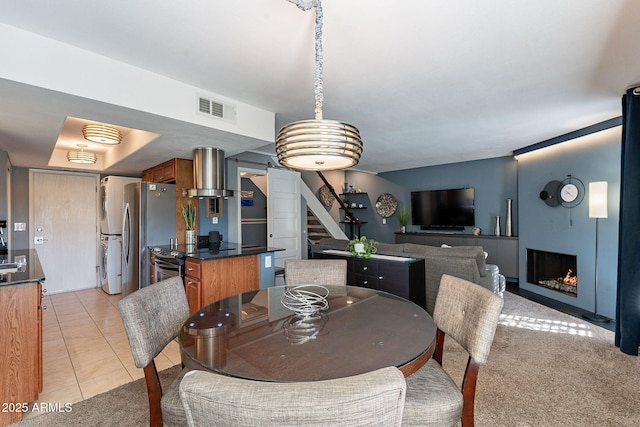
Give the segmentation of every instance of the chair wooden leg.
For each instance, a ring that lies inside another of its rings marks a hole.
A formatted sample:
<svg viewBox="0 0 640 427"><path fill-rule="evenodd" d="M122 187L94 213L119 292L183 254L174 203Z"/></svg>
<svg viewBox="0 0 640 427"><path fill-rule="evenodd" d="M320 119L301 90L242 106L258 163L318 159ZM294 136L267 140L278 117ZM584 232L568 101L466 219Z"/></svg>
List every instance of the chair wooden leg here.
<svg viewBox="0 0 640 427"><path fill-rule="evenodd" d="M443 349L444 348L445 334L442 330L438 329L436 331L436 348L434 353L433 358L437 362L442 366Z"/></svg>
<svg viewBox="0 0 640 427"><path fill-rule="evenodd" d="M148 365L143 368L148 394L150 422L150 427L162 427L162 415L161 406L162 390L157 370L154 361L151 361Z"/></svg>
<svg viewBox="0 0 640 427"><path fill-rule="evenodd" d="M462 385L463 402L462 425L464 427L474 427L474 406L475 394L479 365L470 357L469 357Z"/></svg>

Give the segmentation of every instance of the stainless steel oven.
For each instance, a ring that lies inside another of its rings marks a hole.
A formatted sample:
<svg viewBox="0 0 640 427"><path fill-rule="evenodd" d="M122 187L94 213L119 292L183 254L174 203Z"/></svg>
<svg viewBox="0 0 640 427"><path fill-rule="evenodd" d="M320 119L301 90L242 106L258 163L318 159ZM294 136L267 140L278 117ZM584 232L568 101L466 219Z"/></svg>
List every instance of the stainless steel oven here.
<svg viewBox="0 0 640 427"><path fill-rule="evenodd" d="M171 277L182 276L182 267L175 256L156 253L152 252L151 255L151 283L156 283Z"/></svg>

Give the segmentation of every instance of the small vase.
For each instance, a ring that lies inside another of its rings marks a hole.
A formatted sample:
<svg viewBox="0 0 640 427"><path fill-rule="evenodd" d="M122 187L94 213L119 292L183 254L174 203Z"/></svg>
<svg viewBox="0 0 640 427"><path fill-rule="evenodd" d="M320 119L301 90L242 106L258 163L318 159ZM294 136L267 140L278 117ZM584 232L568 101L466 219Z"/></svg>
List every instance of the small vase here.
<svg viewBox="0 0 640 427"><path fill-rule="evenodd" d="M508 237L512 236L512 199L506 199L507 207L505 222L505 236L509 236Z"/></svg>
<svg viewBox="0 0 640 427"><path fill-rule="evenodd" d="M355 243L354 246L354 250L355 252L360 254L365 252L364 244L362 243Z"/></svg>
<svg viewBox="0 0 640 427"><path fill-rule="evenodd" d="M401 226L401 233L406 233L406 226Z"/></svg>
<svg viewBox="0 0 640 427"><path fill-rule="evenodd" d="M185 244L188 245L195 245L197 241L196 231L194 230L186 230L186 239Z"/></svg>
<svg viewBox="0 0 640 427"><path fill-rule="evenodd" d="M500 228L500 216L496 216L495 228L494 232L495 236L500 236L501 231Z"/></svg>

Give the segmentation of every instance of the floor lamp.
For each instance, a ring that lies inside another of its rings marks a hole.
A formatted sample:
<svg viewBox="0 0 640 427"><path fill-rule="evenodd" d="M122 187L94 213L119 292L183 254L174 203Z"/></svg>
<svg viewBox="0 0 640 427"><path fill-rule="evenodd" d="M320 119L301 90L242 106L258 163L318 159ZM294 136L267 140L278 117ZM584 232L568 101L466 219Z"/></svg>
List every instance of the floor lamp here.
<svg viewBox="0 0 640 427"><path fill-rule="evenodd" d="M610 319L599 314L597 309L598 295L598 222L600 218L608 218L607 205L607 190L608 184L605 180L598 182L589 182L589 218L596 218L595 255L595 284L594 307L594 313L586 313L582 316L588 320L601 323L606 323L610 321Z"/></svg>

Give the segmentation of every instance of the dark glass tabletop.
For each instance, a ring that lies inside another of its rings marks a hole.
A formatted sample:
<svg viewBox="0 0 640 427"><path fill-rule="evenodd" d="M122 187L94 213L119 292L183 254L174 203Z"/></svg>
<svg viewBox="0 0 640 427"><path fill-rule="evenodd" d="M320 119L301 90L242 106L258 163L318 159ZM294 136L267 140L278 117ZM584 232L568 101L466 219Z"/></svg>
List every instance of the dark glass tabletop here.
<svg viewBox="0 0 640 427"><path fill-rule="evenodd" d="M436 328L432 318L424 309L409 301L388 293L365 288L349 286L331 290L327 298L328 308L314 317L303 319L281 303L285 287L272 287L233 296L207 306L192 315L184 324L179 339L183 364L192 369L204 369L240 378L269 381L316 381L351 376L390 366L397 366L407 376L419 369L433 355Z"/></svg>

